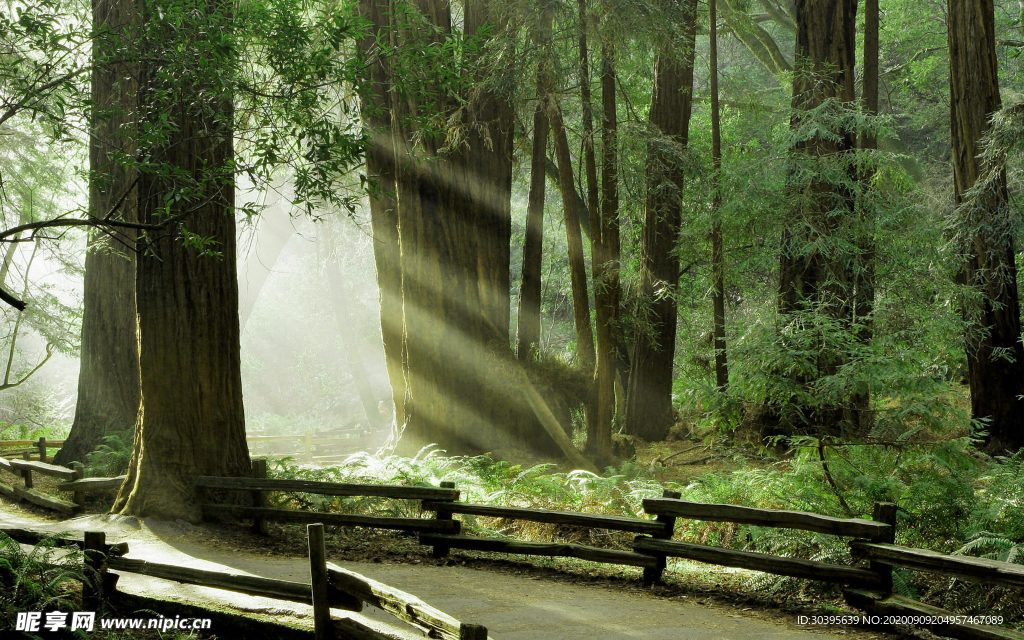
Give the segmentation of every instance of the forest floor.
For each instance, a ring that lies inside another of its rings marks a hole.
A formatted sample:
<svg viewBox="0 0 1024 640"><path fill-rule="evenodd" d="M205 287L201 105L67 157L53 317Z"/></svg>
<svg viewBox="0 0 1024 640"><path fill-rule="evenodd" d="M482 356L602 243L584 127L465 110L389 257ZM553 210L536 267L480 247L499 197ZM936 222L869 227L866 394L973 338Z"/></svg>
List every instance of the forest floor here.
<svg viewBox="0 0 1024 640"><path fill-rule="evenodd" d="M580 561L570 566L539 560L535 562L510 562L492 554L453 553L452 557L436 560L410 536L343 529L328 536L328 560L413 594L461 620L484 624L496 640L698 639L803 639L844 637L862 639L895 637L887 632L851 626L814 627L797 625L797 616L836 613L834 605L771 602L733 589L714 589L676 577L653 589L642 589L638 569L611 568ZM56 532L108 531L108 539L129 541L131 557L198 568L243 571L262 576L297 581L308 580L305 540L301 526L271 524L268 536L258 536L237 525L172 523L95 513L64 521L35 507L0 499L0 523ZM235 594L126 574L118 585L129 592L203 603L311 625L309 607ZM393 622L388 614L368 608L362 615L383 622ZM334 615L356 615L336 610Z"/></svg>

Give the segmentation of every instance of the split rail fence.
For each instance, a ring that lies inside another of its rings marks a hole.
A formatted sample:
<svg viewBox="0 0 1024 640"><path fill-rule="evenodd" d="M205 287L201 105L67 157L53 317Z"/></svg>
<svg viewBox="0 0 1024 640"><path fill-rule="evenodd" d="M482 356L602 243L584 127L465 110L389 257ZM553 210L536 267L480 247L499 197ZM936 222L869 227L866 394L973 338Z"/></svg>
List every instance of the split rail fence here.
<svg viewBox="0 0 1024 640"><path fill-rule="evenodd" d="M129 611L156 611L165 616L180 615L196 618L210 618L215 622L217 631L256 632L260 638L316 639L353 638L359 640L406 640L411 636L402 630L376 624L361 616L332 618L331 608L360 613L366 604L379 608L429 637L447 640L489 640L484 626L462 622L405 592L327 562L324 546L323 524L309 524L307 530L310 565L310 583L301 583L232 572L212 571L126 558L129 548L126 542L107 544L104 532L86 532L82 538L52 537L42 532L0 527L1 531L18 543L37 545L45 539L55 546L79 548L84 552L83 610L97 611L103 602L112 605L123 614ZM313 605L314 630L291 627L280 623L250 618L200 606L118 591L117 584L121 573L129 573L278 600Z"/></svg>
<svg viewBox="0 0 1024 640"><path fill-rule="evenodd" d="M669 557L840 584L848 604L873 614L925 618L943 616L947 622L930 627L935 633L955 638L1024 640L1024 635L1003 627L946 623L959 618L952 613L892 594L892 568L896 566L987 584L1024 588L1024 565L935 552L895 545L896 504L876 503L872 519L838 518L803 512L687 502L677 493L666 490L661 498L643 500L644 511L655 518L650 519L460 502L461 493L452 482L442 482L440 487L354 484L267 478L266 460L253 460L253 478L199 477L195 484L204 515L252 519L254 531L265 531L265 522L275 522L384 529L418 533L420 543L431 547L434 557L444 557L453 549L555 557L568 557L603 563L641 567L647 586L661 580ZM867 566L848 566L672 540L679 519L720 522L809 531L847 538L853 558ZM542 543L463 535L456 514L636 533L630 551L570 543ZM405 518L318 512L267 507L269 492L292 492L337 496L370 496L419 501L422 511L434 513L434 518L411 517ZM65 509L69 505L31 491L31 472L61 474L66 481L57 488L75 491L76 502L91 480L98 489L105 482L120 484L121 479L73 479L66 475L75 471L34 461L0 460L0 470L12 471L26 479L26 488L0 486L0 494L13 495L50 508ZM254 506L245 506L224 497L226 492L248 492Z"/></svg>

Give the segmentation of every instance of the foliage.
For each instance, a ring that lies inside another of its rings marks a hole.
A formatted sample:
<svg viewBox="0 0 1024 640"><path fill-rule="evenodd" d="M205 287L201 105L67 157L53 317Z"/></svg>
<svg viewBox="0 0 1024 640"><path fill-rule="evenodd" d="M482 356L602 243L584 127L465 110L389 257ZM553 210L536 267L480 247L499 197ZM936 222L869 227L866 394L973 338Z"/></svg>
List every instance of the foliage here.
<svg viewBox="0 0 1024 640"><path fill-rule="evenodd" d="M84 578L82 553L76 549L59 548L54 546L52 540L44 540L28 552L23 551L20 545L0 531L0 606L0 630L14 630L17 611L78 611L79 594L78 585Z"/></svg>
<svg viewBox="0 0 1024 640"><path fill-rule="evenodd" d="M125 432L108 435L104 437L104 443L99 445L94 452L87 454L87 462L85 466L86 477L114 477L126 474L133 451L132 432Z"/></svg>

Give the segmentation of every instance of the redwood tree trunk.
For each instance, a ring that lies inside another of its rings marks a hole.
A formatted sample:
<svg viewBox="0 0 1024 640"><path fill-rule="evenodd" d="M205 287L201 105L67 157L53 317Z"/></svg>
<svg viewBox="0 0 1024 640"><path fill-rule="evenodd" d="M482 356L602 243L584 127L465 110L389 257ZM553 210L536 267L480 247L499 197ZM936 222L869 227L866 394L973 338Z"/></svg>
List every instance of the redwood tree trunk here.
<svg viewBox="0 0 1024 640"><path fill-rule="evenodd" d="M948 34L950 62L952 140L955 204L962 205L967 192L981 176L993 171L997 174L991 188L972 202L967 218L971 233L970 256L963 273L965 281L981 293L980 309L970 315L982 326L983 334L966 341L973 418L988 419L986 449L993 453L1015 452L1024 445L1024 402L1019 398L1024 392L1024 349L1020 343L1021 331L1013 234L998 232L1006 226L1000 222L1008 203L1004 168L987 166L979 157L981 139L990 126L990 116L1001 107L998 83L998 68L995 47L994 10L992 0L950 0Z"/></svg>
<svg viewBox="0 0 1024 640"><path fill-rule="evenodd" d="M396 426L404 424L403 328L401 250L398 217L396 170L398 124L391 114L395 109L389 91L391 83L389 61L376 47L377 36L387 41L392 31L391 19L385 3L378 0L360 0L360 14L372 24L372 32L358 42L359 52L368 63L368 76L364 93L360 96L361 112L364 123L369 129L370 146L366 153L366 172L372 186L369 202L377 283L380 295L380 318L387 371L391 386Z"/></svg>
<svg viewBox="0 0 1024 640"><path fill-rule="evenodd" d="M87 454L95 450L105 436L115 433L127 434L134 428L140 401L138 348L136 330L134 231L118 232L119 242L98 234L91 239L85 262L84 297L77 404L74 421L66 442L53 460L64 466L72 461L85 462ZM112 218L132 222L136 220L135 172L116 163L116 153L130 153L131 139L121 128L127 126L137 90L134 75L125 63L111 62L119 39L125 38L135 20L134 5L113 0L95 0L93 4L93 23L98 35L93 41L92 99L94 103L90 142L90 210L93 216L102 217L118 207Z"/></svg>
<svg viewBox="0 0 1024 640"><path fill-rule="evenodd" d="M681 227L681 205L683 175L681 155L687 144L692 102L693 74L696 15L696 0L687 0L684 6L687 24L681 61L665 51L655 61L654 84L650 114L650 125L663 137L648 144L647 175L647 197L640 259L641 269L640 295L643 319L635 338L625 417L625 432L653 441L665 439L673 423L671 394L677 322L677 305L675 293L680 272L680 263L675 251Z"/></svg>
<svg viewBox="0 0 1024 640"><path fill-rule="evenodd" d="M855 286L850 262L857 256L806 250L806 246L824 242L842 233L849 242L855 195L851 189L816 176L791 187L793 203L783 228L780 268L779 310L783 315L802 311L827 314L851 327L854 318ZM800 128L804 112L813 110L829 99L851 105L856 99L854 87L856 0L797 0L796 70L793 87L791 128ZM789 433L808 427L837 435L850 426L854 418L849 406L821 404L815 407L788 406L789 411L781 417L782 432ZM837 139L818 136L795 144L796 161L810 163L813 171L823 163L836 162L835 156L846 157L855 147L855 130L840 130L838 121L833 126ZM833 375L845 359L845 355L825 347L818 349L818 359L814 366L817 376ZM815 381L804 376L796 380L796 384L811 385Z"/></svg>
<svg viewBox="0 0 1024 640"><path fill-rule="evenodd" d="M198 476L249 476L251 468L245 434L240 367L239 325L235 243L234 178L229 165L233 155L232 102L214 79L201 72L183 82L165 80L149 68L142 73L140 97L152 118L165 114L173 126L166 141L146 150L150 157L176 169L174 176L144 173L139 180L139 221L148 224L163 223L168 213L165 196L186 185L193 195L171 203L169 215L191 212L182 221L190 233L210 239L219 256L206 255L183 241L175 226L141 237L136 276L142 402L128 477L112 510L125 515L199 521L201 513L192 484ZM231 5L216 2L197 15L201 24L227 24Z"/></svg>

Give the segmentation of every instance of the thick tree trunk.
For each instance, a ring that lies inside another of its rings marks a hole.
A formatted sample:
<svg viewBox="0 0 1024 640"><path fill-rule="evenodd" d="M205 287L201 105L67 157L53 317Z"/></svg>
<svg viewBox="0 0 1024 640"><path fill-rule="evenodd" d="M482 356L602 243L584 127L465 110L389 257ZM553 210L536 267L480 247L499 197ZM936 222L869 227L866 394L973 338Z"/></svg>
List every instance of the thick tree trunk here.
<svg viewBox="0 0 1024 640"><path fill-rule="evenodd" d="M380 294L380 316L385 357L395 413L395 425L404 425L403 322L401 252L398 213L396 166L399 150L397 146L399 125L392 113L401 114L388 92L391 84L389 61L376 46L378 36L387 41L393 29L387 3L380 0L360 0L360 14L373 25L371 33L358 42L359 53L368 63L368 81L365 86L365 93L360 96L363 121L369 129L370 146L366 154L367 178L371 181L370 212L377 283Z"/></svg>
<svg viewBox="0 0 1024 640"><path fill-rule="evenodd" d="M794 129L800 122L800 111L810 111L829 99L851 104L855 99L854 80L856 0L797 0L797 71L794 79L792 105L795 111L791 125ZM795 225L785 225L780 274L780 309L784 312L795 310L803 302L816 300L821 287L830 281L841 283L838 300L847 300L849 275L841 264L825 265L826 257L820 252L805 256L800 249L807 240L799 235L806 228L814 229L813 233L831 233L837 225L832 215L826 215L834 209L836 190L834 185L818 180L809 185L799 203ZM796 150L812 156L823 157L847 152L855 147L853 131L846 131L838 142L819 137L796 144ZM830 273L830 267L840 268L841 273ZM847 200L851 194L838 194Z"/></svg>
<svg viewBox="0 0 1024 640"><path fill-rule="evenodd" d="M537 102L534 115L530 181L527 211L517 328L517 358L525 362L533 358L540 343L543 240L543 223L546 187L545 180L549 126L547 115L547 97L550 90L549 52L550 42L551 13L543 10L540 31L534 39L542 50L537 72L536 91Z"/></svg>
<svg viewBox="0 0 1024 640"><path fill-rule="evenodd" d="M56 463L65 465L72 461L86 462L86 455L96 449L108 434L129 432L135 426L140 400L138 343L136 329L134 231L125 230L112 237L96 233L91 240L85 261L84 299L77 403L74 422L64 445L54 458ZM108 60L116 53L118 41L126 36L137 21L133 3L113 0L94 0L93 5L93 24L99 35L93 41L92 99L94 103L90 142L90 212L97 217L103 217L116 208L112 218L132 222L136 220L135 172L117 164L116 155L131 153L131 140L123 130L132 114L137 87L132 70L125 63Z"/></svg>
<svg viewBox="0 0 1024 640"><path fill-rule="evenodd" d="M203 255L172 228L142 237L136 275L142 401L129 473L112 510L127 515L199 521L201 513L192 484L197 476L248 476L252 469L246 443L241 384L234 206L234 177L229 165L233 155L232 101L211 78L201 75L190 85L169 85L150 68L141 75L140 98L153 118L166 115L173 127L164 143L147 151L154 160L177 169L175 177L144 173L139 180L139 221L150 224L162 223L168 213L166 196L177 189L171 180L184 180L193 196L170 204L170 215L191 211L182 221L189 232L212 240L219 256ZM213 4L197 19L225 22L231 5Z"/></svg>
<svg viewBox="0 0 1024 640"><path fill-rule="evenodd" d="M989 166L979 158L981 138L990 127L990 117L1001 107L998 83L998 68L995 47L994 10L992 0L950 0L948 38L950 54L952 152L956 204L971 207L965 215L971 232L970 256L962 277L981 294L980 309L966 312L980 325L983 333L966 341L973 418L988 420L986 448L993 453L1013 452L1024 446L1024 402L1020 398L1024 391L1024 349L1021 344L1020 314L1013 238L1000 218L1007 215L1008 200L1004 168ZM979 178L991 176L995 172L991 187L965 205L966 194Z"/></svg>
<svg viewBox="0 0 1024 640"><path fill-rule="evenodd" d="M680 272L679 260L675 252L681 226L681 201L683 184L682 155L687 147L692 98L696 11L696 0L686 0L684 7L687 24L680 60L668 53L662 53L656 60L650 118L651 127L662 137L648 144L647 169L647 195L640 261L641 271L640 295L643 319L635 337L625 419L625 432L650 440L664 440L673 424L673 415L671 394L677 321L677 305L675 293Z"/></svg>
<svg viewBox="0 0 1024 640"><path fill-rule="evenodd" d="M508 382L496 364L509 354L509 290L508 286L511 189L512 113L508 97L479 83L465 97L466 137L457 148L441 151L441 141L425 138L421 155L400 163L398 196L401 239L405 341L406 424L400 450L408 453L432 441L451 453L475 453L495 446L508 433ZM451 31L450 6L438 0L425 0L419 8L435 27L425 33L425 40L441 38ZM489 18L489 6L484 2L472 2L465 5L465 33L476 35ZM447 113L449 105L434 98L429 108ZM401 139L412 141L414 132L406 129ZM443 151L437 161L425 160Z"/></svg>
<svg viewBox="0 0 1024 640"><path fill-rule="evenodd" d="M728 370L726 352L724 278L724 254L720 215L721 201L721 149L718 71L717 22L717 0L709 0L710 44L709 58L710 74L713 169L712 258L713 314L713 333L714 339L716 384L720 391L725 391L728 385Z"/></svg>

